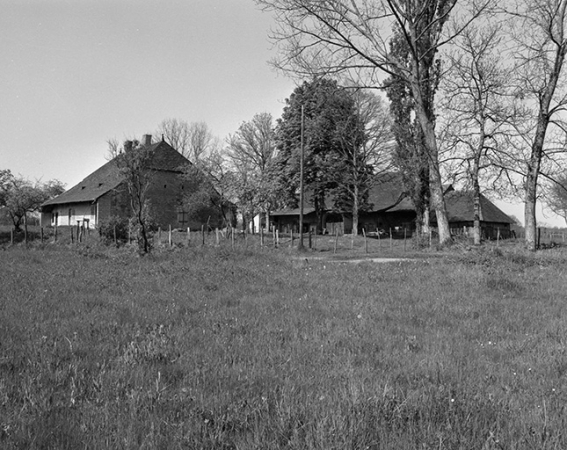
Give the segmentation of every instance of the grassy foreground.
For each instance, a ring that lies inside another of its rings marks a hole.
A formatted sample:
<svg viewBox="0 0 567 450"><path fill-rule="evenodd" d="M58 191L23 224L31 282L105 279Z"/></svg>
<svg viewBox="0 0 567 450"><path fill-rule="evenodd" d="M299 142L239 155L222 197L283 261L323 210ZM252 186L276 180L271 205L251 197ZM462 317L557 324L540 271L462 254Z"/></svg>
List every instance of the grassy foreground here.
<svg viewBox="0 0 567 450"><path fill-rule="evenodd" d="M128 249L48 247L0 249L0 448L63 449L95 448L296 449L541 449L567 448L567 253L556 250L531 255L515 250L453 253L443 257L385 264L350 264L291 257L290 251L202 247L163 249L141 259Z"/></svg>

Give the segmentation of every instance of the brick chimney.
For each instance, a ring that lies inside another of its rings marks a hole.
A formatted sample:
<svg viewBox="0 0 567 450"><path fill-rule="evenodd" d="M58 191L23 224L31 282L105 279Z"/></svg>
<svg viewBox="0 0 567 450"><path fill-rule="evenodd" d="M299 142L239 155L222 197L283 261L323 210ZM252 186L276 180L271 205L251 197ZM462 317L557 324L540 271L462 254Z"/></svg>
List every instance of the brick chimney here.
<svg viewBox="0 0 567 450"><path fill-rule="evenodd" d="M152 142L152 135L150 134L145 134L144 136L143 134L143 139L142 141L144 146L150 146Z"/></svg>

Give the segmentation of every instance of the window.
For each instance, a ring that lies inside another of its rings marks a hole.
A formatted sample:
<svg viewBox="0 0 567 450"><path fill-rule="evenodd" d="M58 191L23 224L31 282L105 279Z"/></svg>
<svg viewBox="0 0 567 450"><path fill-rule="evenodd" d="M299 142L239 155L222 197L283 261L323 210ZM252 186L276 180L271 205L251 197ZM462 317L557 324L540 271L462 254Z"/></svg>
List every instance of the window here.
<svg viewBox="0 0 567 450"><path fill-rule="evenodd" d="M177 220L181 227L185 227L183 226L188 223L188 212L186 212L182 210L178 210L177 215Z"/></svg>

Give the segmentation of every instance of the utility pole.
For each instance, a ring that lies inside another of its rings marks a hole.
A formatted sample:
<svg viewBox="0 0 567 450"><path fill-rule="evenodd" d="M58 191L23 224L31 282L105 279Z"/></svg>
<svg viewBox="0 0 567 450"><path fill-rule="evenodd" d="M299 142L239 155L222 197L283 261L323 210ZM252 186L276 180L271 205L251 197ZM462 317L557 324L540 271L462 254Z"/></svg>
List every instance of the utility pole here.
<svg viewBox="0 0 567 450"><path fill-rule="evenodd" d="M299 235L298 250L304 250L303 233L303 224L304 202L304 107L302 104L301 109L301 124L300 147L300 197L299 228Z"/></svg>

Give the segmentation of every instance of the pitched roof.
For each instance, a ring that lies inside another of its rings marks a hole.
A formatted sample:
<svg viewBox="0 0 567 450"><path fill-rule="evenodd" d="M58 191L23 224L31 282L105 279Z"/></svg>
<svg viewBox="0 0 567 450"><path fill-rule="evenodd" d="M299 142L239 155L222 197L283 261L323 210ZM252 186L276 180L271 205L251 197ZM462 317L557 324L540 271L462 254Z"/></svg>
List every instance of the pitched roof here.
<svg viewBox="0 0 567 450"><path fill-rule="evenodd" d="M389 211L414 210L413 204L406 194L400 174L396 173L387 173L379 176L373 186L369 191L368 202L371 206L371 211Z"/></svg>
<svg viewBox="0 0 567 450"><path fill-rule="evenodd" d="M474 208L473 193L470 191L453 191L446 194L445 199L448 217L449 222L464 222L474 220ZM514 223L514 221L482 194L480 194L480 220L485 222L508 223Z"/></svg>
<svg viewBox="0 0 567 450"><path fill-rule="evenodd" d="M119 186L122 182L123 178L114 158L92 173L76 185L58 196L45 202L42 207L51 205L84 202L93 202L103 195ZM187 164L188 160L165 142L163 141L151 145L149 149L154 152L150 165L153 170L180 171L182 166Z"/></svg>
<svg viewBox="0 0 567 450"><path fill-rule="evenodd" d="M293 209L287 209L270 212L271 217L272 216L299 216L300 212L300 208L295 208ZM315 208L306 206L305 208L304 206L304 215L307 215L312 213L315 212Z"/></svg>

